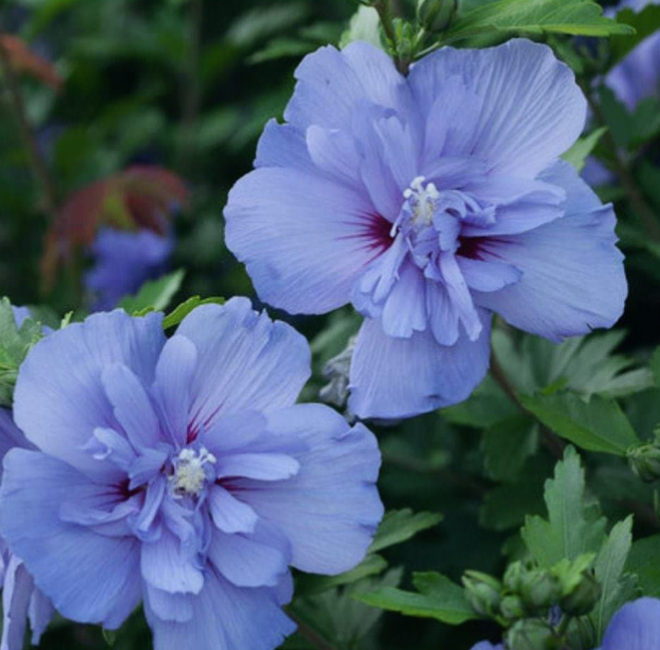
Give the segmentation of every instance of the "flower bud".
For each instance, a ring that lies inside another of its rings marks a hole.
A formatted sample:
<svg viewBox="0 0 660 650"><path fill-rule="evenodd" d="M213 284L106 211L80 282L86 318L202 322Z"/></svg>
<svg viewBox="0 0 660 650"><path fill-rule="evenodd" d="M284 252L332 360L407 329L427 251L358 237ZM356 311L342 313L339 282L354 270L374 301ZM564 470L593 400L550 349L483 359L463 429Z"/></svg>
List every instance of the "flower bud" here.
<svg viewBox="0 0 660 650"><path fill-rule="evenodd" d="M519 561L509 565L504 575L504 585L507 590L517 593L520 592L522 585L522 581L527 572L527 570L523 564Z"/></svg>
<svg viewBox="0 0 660 650"><path fill-rule="evenodd" d="M583 572L581 580L577 587L567 596L561 600L560 605L561 609L566 613L573 616L583 616L589 614L593 609L601 596L602 590L600 585L593 574L590 572Z"/></svg>
<svg viewBox="0 0 660 650"><path fill-rule="evenodd" d="M638 446L629 450L627 456L630 465L633 471L644 481L651 482L660 478L660 446L652 443Z"/></svg>
<svg viewBox="0 0 660 650"><path fill-rule="evenodd" d="M524 618L526 614L526 610L521 598L516 595L508 595L503 598L500 607L500 612L505 619L509 621L515 621Z"/></svg>
<svg viewBox="0 0 660 650"><path fill-rule="evenodd" d="M507 633L505 637L506 643L506 648L510 650L555 650L557 647L557 640L554 636L551 628L548 623L540 619L525 619L517 622Z"/></svg>
<svg viewBox="0 0 660 650"><path fill-rule="evenodd" d="M423 28L432 33L441 32L447 29L453 20L457 11L458 4L458 0L419 0L417 10L418 22Z"/></svg>
<svg viewBox="0 0 660 650"><path fill-rule="evenodd" d="M559 582L556 577L546 570L540 569L535 569L530 571L522 578L520 590L520 594L523 602L528 609L534 612L544 612L557 602L561 595L561 588Z"/></svg>
<svg viewBox="0 0 660 650"><path fill-rule="evenodd" d="M487 616L492 617L497 615L502 598L501 594L502 586L498 580L489 575L474 571L467 571L463 576L462 581L466 591L466 598L476 613L482 616Z"/></svg>

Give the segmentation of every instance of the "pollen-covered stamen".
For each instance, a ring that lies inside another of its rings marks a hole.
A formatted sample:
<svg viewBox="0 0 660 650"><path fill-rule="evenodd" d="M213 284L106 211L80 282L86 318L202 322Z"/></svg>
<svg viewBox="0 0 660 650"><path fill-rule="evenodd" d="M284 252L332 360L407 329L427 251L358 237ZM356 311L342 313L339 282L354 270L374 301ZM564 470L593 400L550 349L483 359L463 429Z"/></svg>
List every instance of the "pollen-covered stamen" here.
<svg viewBox="0 0 660 650"><path fill-rule="evenodd" d="M411 215L410 220L415 228L421 228L429 226L433 223L433 218L436 211L436 203L440 197L440 193L432 182L424 185L426 179L422 175L414 179L409 188L404 191L404 198L408 201Z"/></svg>
<svg viewBox="0 0 660 650"><path fill-rule="evenodd" d="M217 461L216 457L205 448L201 447L198 451L189 448L182 450L174 460L174 472L169 478L171 484L171 488L174 494L180 496L198 496L206 484L208 477L208 465L214 465Z"/></svg>

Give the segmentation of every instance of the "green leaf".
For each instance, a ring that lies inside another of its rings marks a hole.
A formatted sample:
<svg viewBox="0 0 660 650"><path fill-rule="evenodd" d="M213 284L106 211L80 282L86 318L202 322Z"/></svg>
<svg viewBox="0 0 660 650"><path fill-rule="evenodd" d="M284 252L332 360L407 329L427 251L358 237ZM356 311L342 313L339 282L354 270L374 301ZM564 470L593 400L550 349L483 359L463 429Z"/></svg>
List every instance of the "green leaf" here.
<svg viewBox="0 0 660 650"><path fill-rule="evenodd" d="M407 541L420 532L436 526L443 518L443 514L426 512L415 513L410 509L390 511L386 513L369 550L373 553Z"/></svg>
<svg viewBox="0 0 660 650"><path fill-rule="evenodd" d="M221 305L225 303L225 299L220 297L212 297L203 299L199 296L193 296L177 306L172 312L165 316L163 323L164 329L168 329L176 326L187 316L199 306L210 304L216 304Z"/></svg>
<svg viewBox="0 0 660 650"><path fill-rule="evenodd" d="M654 97L649 97L641 101L631 114L610 88L603 86L599 91L601 108L611 132L618 146L623 149L633 151L660 134L660 101Z"/></svg>
<svg viewBox="0 0 660 650"><path fill-rule="evenodd" d="M629 575L624 575L626 562L632 546L632 531L633 517L631 516L625 520L616 524L599 552L594 565L595 576L602 588L602 592L599 602L590 616L593 625L599 642L613 615L623 604L634 597L636 589L636 581Z"/></svg>
<svg viewBox="0 0 660 650"><path fill-rule="evenodd" d="M633 9L626 8L618 12L616 18L618 23L627 24L635 30L634 36L622 36L616 35L611 38L610 43L610 49L611 57L609 62L610 66L614 66L624 58L644 40L651 35L660 29L660 6L656 5L648 5L641 11L636 13Z"/></svg>
<svg viewBox="0 0 660 650"><path fill-rule="evenodd" d="M247 64L259 64L284 58L301 57L317 48L317 44L297 38L286 38L282 37L271 41L262 49L255 53L247 59Z"/></svg>
<svg viewBox="0 0 660 650"><path fill-rule="evenodd" d="M340 40L340 47L344 48L350 43L356 41L364 41L384 50L380 29L380 19L378 13L373 7L361 6L351 19L348 30L342 36Z"/></svg>
<svg viewBox="0 0 660 650"><path fill-rule="evenodd" d="M386 561L382 556L375 554L370 554L358 566L351 570L342 574L335 576L319 576L303 574L296 580L296 594L305 596L318 594L327 591L336 587L345 586L359 581L366 577L380 574L387 569L388 565Z"/></svg>
<svg viewBox="0 0 660 650"><path fill-rule="evenodd" d="M578 454L573 447L568 447L565 452L564 459L556 464L554 479L547 480L545 487L545 500L548 511L548 521L537 516L527 517L521 533L524 541L530 552L542 567L550 568L565 558L573 561L582 554L598 552L605 538L605 519L600 517L599 510L585 502L585 478Z"/></svg>
<svg viewBox="0 0 660 650"><path fill-rule="evenodd" d="M0 406L10 408L13 402L13 394L19 368L31 348L43 337L42 324L30 318L25 319L20 328L16 327L16 322L11 304L7 298L3 298L0 302Z"/></svg>
<svg viewBox="0 0 660 650"><path fill-rule="evenodd" d="M660 598L660 535L654 535L649 537L635 541L630 552L626 566L626 570L637 576L640 587L644 595L651 597Z"/></svg>
<svg viewBox="0 0 660 650"><path fill-rule="evenodd" d="M444 576L434 573L418 573L414 575L413 582L419 593L409 592L398 589L385 587L357 597L359 601L378 608L401 613L408 616L434 619L450 625L459 625L467 621L480 618L470 606L465 597L463 589Z"/></svg>
<svg viewBox="0 0 660 650"><path fill-rule="evenodd" d="M553 395L522 396L521 400L525 407L535 415L540 421L559 435L582 448L591 451L612 454L623 457L631 446L640 444L639 439L626 416L616 402L595 396L587 403L571 392Z"/></svg>
<svg viewBox="0 0 660 650"><path fill-rule="evenodd" d="M103 628L102 633L104 639L108 646L112 647L115 645L117 637L117 630L110 630Z"/></svg>
<svg viewBox="0 0 660 650"><path fill-rule="evenodd" d="M143 315L151 311L160 311L166 309L174 296L181 287L185 274L184 270L178 270L156 280L145 283L136 295L123 298L119 303L119 307L123 308L127 313L134 315Z"/></svg>
<svg viewBox="0 0 660 650"><path fill-rule="evenodd" d="M525 462L536 450L538 446L538 427L532 419L522 414L518 414L512 418L505 420L484 431L482 442L482 449L487 472L495 480L509 482L513 480L521 469Z"/></svg>
<svg viewBox="0 0 660 650"><path fill-rule="evenodd" d="M603 127L594 131L588 136L577 141L562 157L566 161L573 165L578 173L584 169L587 159L591 154L602 137L607 130L607 127Z"/></svg>
<svg viewBox="0 0 660 650"><path fill-rule="evenodd" d="M558 33L591 36L608 36L614 34L635 34L634 29L628 25L620 24L603 16L603 10L598 4L589 0L498 0L475 8L461 15L444 37L444 43L475 36L492 31L507 33L520 32L536 34Z"/></svg>

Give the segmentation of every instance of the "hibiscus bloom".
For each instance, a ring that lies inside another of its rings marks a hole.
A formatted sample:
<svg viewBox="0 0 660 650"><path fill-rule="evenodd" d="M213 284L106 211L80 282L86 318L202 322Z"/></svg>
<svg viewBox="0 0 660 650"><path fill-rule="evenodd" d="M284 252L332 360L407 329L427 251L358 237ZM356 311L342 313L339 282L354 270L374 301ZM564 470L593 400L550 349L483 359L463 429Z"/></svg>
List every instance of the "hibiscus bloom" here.
<svg viewBox="0 0 660 650"><path fill-rule="evenodd" d="M310 352L305 339L289 326L253 311L247 299L233 299L224 306L203 305L186 318L170 340L164 338L161 313L135 319L120 311L98 314L50 335L35 346L20 369L15 394L15 420L38 451L15 449L7 453L0 503L0 531L59 611L67 618L116 630L142 601L157 650L271 650L296 628L280 607L292 597L290 566L315 573L337 574L356 566L363 558L383 513L375 484L381 462L375 438L362 424L352 428L331 408L314 404L293 404L310 374Z"/></svg>
<svg viewBox="0 0 660 650"><path fill-rule="evenodd" d="M587 104L569 68L558 61L548 47L525 40L514 40L495 48L475 51L444 48L415 64L407 78L400 75L386 53L366 43L355 43L340 51L328 46L305 58L297 72L298 85L285 113L286 124L268 123L259 145L255 169L233 187L226 210L228 246L246 266L261 300L292 313L325 313L351 302L366 318L355 344L350 373L350 410L361 417L395 418L411 416L465 400L484 377L489 366L491 318L497 312L512 325L555 341L611 325L620 317L627 291L621 254L616 247L615 216L611 206L603 206L570 165L558 159L582 134Z"/></svg>
<svg viewBox="0 0 660 650"><path fill-rule="evenodd" d="M0 647L4 650L23 650L25 631L29 620L32 631L32 643L36 646L54 614L54 609L51 603L35 585L22 560L11 552L4 540L0 537L0 582L2 586L3 617L2 636ZM13 448L34 449L14 422L11 410L0 407L0 481L2 481L4 456ZM16 326L20 328L24 321L32 315L27 307L13 307ZM44 327L44 333L50 333L52 329Z"/></svg>

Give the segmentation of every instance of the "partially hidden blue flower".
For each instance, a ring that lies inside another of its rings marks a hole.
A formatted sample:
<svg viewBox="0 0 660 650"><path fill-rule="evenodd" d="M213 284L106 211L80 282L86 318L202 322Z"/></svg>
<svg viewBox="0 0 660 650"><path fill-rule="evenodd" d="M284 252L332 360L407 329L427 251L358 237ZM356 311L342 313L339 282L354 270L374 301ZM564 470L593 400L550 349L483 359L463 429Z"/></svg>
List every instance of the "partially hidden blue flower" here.
<svg viewBox="0 0 660 650"><path fill-rule="evenodd" d="M0 538L0 581L2 588L3 622L0 650L22 650L28 619L32 632L32 643L36 646L54 614L54 609L49 599L35 586L32 578L21 559L11 552L2 538ZM2 462L8 452L13 449L34 449L14 422L10 409L0 408L0 482L3 474ZM18 328L31 315L26 307L13 307L14 315ZM52 331L44 327L46 333Z"/></svg>
<svg viewBox="0 0 660 650"><path fill-rule="evenodd" d="M602 644L597 650L660 650L660 600L649 598L644 598L625 604L613 617L606 631ZM471 650L505 650L504 646L500 645L494 646L490 642L484 641L474 646Z"/></svg>
<svg viewBox="0 0 660 650"><path fill-rule="evenodd" d="M246 266L261 300L292 313L323 314L351 302L366 318L355 345L350 374L350 410L360 417L395 418L411 416L465 400L484 377L489 366L491 318L495 312L517 328L557 341L613 325L621 315L627 291L621 254L617 248L613 207L603 205L570 165L558 159L580 136L586 119L586 102L569 68L556 59L550 48L524 40L513 40L501 46L482 50L442 49L415 64L407 78L400 75L385 52L365 43L353 43L341 51L328 46L305 58L297 71L297 88L285 112L286 124L268 123L259 145L255 170L238 182L231 192L226 210L228 246Z"/></svg>
<svg viewBox="0 0 660 650"><path fill-rule="evenodd" d="M173 234L169 234L162 236L150 230L143 229L136 232L106 227L100 229L90 251L95 265L85 274L85 286L93 296L93 311L100 311L113 309L122 297L135 293L146 281L156 279L168 270L168 262L174 246Z"/></svg>
<svg viewBox="0 0 660 650"><path fill-rule="evenodd" d="M304 338L289 326L252 310L249 300L237 297L223 306L202 306L187 317L172 338L164 338L161 313L136 319L119 310L90 316L84 323L70 325L37 343L20 369L14 397L16 423L39 451L15 449L7 453L0 503L0 532L57 608L67 618L116 630L142 601L157 650L267 650L277 647L296 627L281 609L292 597L291 567L322 574L339 574L361 562L384 511L375 485L381 460L375 438L361 423L351 428L341 416L327 406L294 403L310 374L310 351Z"/></svg>
<svg viewBox="0 0 660 650"><path fill-rule="evenodd" d="M607 74L604 81L606 86L610 88L630 112L634 111L641 101L653 97L660 98L660 30L647 37ZM592 185L600 185L612 182L615 176L603 164L594 157L590 157L587 162L582 174L583 178ZM660 0L623 0L616 8L606 10L606 14L614 18L617 12L629 8L640 13L647 5L660 5Z"/></svg>

